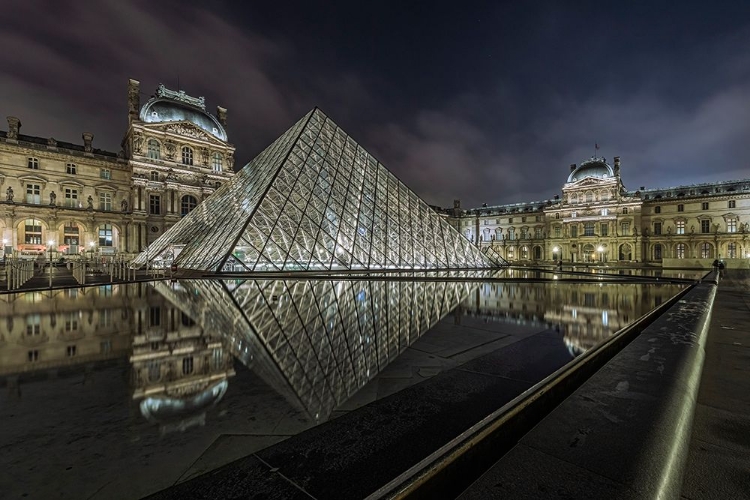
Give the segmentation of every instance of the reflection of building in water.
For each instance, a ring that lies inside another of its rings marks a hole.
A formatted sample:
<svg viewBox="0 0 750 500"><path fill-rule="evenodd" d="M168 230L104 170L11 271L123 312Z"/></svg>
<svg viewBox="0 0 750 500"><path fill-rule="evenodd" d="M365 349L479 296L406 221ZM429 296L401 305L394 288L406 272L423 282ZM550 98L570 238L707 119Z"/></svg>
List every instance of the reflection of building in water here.
<svg viewBox="0 0 750 500"><path fill-rule="evenodd" d="M5 377L10 389L17 388L19 377L47 373L54 373L76 368L89 368L93 365L125 356L129 349L132 320L122 296L123 285L112 284L94 288L78 288L0 295L0 376Z"/></svg>
<svg viewBox="0 0 750 500"><path fill-rule="evenodd" d="M203 330L150 286L142 283L129 285L116 284L93 287L0 295L0 375L10 394L20 396L23 382L50 375L63 377L71 374L86 373L100 365L130 356L134 399L143 401L143 413L149 420L165 424L161 429L181 428L204 421L206 410L220 399L227 387L227 378L233 374L231 357L222 346L218 335L204 335Z"/></svg>
<svg viewBox="0 0 750 500"><path fill-rule="evenodd" d="M338 406L368 382L433 325L468 297L473 284L450 282L339 281L325 280L284 281L280 280L216 281L181 280L162 292L207 330L225 332L232 353L246 363L252 363L253 369L289 401L316 419L324 419ZM160 292L169 285L157 283Z"/></svg>
<svg viewBox="0 0 750 500"><path fill-rule="evenodd" d="M581 354L675 295L682 287L678 285L644 284L622 284L585 282L579 283L485 283L463 304L466 313L500 321L512 321L522 324L536 323L547 328L557 328L564 332L565 342L573 355Z"/></svg>
<svg viewBox="0 0 750 500"><path fill-rule="evenodd" d="M145 290L148 299L135 313L137 317L131 360L134 388L133 399L141 399L140 410L149 421L162 423L161 431L182 430L193 425L204 425L206 410L214 406L223 396L227 388L227 379L234 374L231 355L224 349L219 332L205 333L189 316L172 305L160 294L150 287Z"/></svg>

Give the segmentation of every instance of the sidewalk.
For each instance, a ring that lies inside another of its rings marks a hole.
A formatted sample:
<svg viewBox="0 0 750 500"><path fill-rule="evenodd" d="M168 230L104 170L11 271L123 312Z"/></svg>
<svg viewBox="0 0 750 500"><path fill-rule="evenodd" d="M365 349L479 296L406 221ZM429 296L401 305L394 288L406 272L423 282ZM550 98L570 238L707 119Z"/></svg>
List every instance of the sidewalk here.
<svg viewBox="0 0 750 500"><path fill-rule="evenodd" d="M683 482L682 498L693 500L715 498L750 499L750 270L727 270L719 285L712 315L706 347L706 353L695 415L688 459Z"/></svg>

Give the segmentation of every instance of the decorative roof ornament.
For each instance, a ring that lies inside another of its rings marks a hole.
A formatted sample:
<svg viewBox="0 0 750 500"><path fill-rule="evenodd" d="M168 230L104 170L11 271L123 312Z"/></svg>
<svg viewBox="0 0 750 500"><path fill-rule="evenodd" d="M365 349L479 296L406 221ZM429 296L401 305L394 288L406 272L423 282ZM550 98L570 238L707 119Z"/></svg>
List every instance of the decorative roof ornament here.
<svg viewBox="0 0 750 500"><path fill-rule="evenodd" d="M205 97L193 97L188 95L182 90L176 91L168 89L162 84L159 85L156 92L156 96L162 98L166 98L185 103L199 108L204 111L206 110L205 103Z"/></svg>

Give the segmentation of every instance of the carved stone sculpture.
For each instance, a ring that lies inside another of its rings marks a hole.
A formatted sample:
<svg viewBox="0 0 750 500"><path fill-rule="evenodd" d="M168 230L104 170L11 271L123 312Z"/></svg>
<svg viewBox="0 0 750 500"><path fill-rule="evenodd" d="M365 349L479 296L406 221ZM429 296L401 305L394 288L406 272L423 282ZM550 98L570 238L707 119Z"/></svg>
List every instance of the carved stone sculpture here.
<svg viewBox="0 0 750 500"><path fill-rule="evenodd" d="M89 195L87 199L88 207L89 210L93 210L94 206L94 201L92 197L92 196Z"/></svg>
<svg viewBox="0 0 750 500"><path fill-rule="evenodd" d="M133 153L138 155L142 154L142 149L144 141L144 139L141 133L136 131L133 136Z"/></svg>
<svg viewBox="0 0 750 500"><path fill-rule="evenodd" d="M165 142L165 152L167 160L174 160L176 152L176 146L173 140L167 139Z"/></svg>
<svg viewBox="0 0 750 500"><path fill-rule="evenodd" d="M6 191L6 200L9 202L13 202L14 194L12 187L9 186Z"/></svg>
<svg viewBox="0 0 750 500"><path fill-rule="evenodd" d="M229 154L227 154L226 157L226 163L229 170L233 169L234 159L233 155Z"/></svg>
<svg viewBox="0 0 750 500"><path fill-rule="evenodd" d="M128 201L125 199L123 199L121 203L121 208L122 212L127 212L128 208Z"/></svg>
<svg viewBox="0 0 750 500"><path fill-rule="evenodd" d="M57 196L55 192L53 191L52 191L49 196L50 196L50 205L54 206L55 204L56 206L56 198Z"/></svg>
<svg viewBox="0 0 750 500"><path fill-rule="evenodd" d="M201 159L201 164L204 166L208 166L209 158L209 152L208 148L203 147L200 149Z"/></svg>

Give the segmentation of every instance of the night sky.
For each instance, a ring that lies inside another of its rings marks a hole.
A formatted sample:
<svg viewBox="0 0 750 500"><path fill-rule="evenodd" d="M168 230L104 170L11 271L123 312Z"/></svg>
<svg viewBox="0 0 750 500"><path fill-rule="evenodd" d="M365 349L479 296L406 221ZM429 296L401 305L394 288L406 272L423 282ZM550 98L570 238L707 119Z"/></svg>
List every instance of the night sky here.
<svg viewBox="0 0 750 500"><path fill-rule="evenodd" d="M629 190L750 177L750 5L744 2L562 2L381 1L377 2L316 2L64 1L10 1L0 13L0 114L19 116L23 133L82 144L81 132L94 132L94 146L118 152L127 125L127 78L140 79L143 104L160 82L193 95L204 95L213 114L217 104L229 108L229 139L237 148L237 164L244 165L305 113L316 105L429 203L448 207L458 197L465 207L547 199L560 192L571 165L592 156L596 142L603 157L621 156L623 181Z"/></svg>

